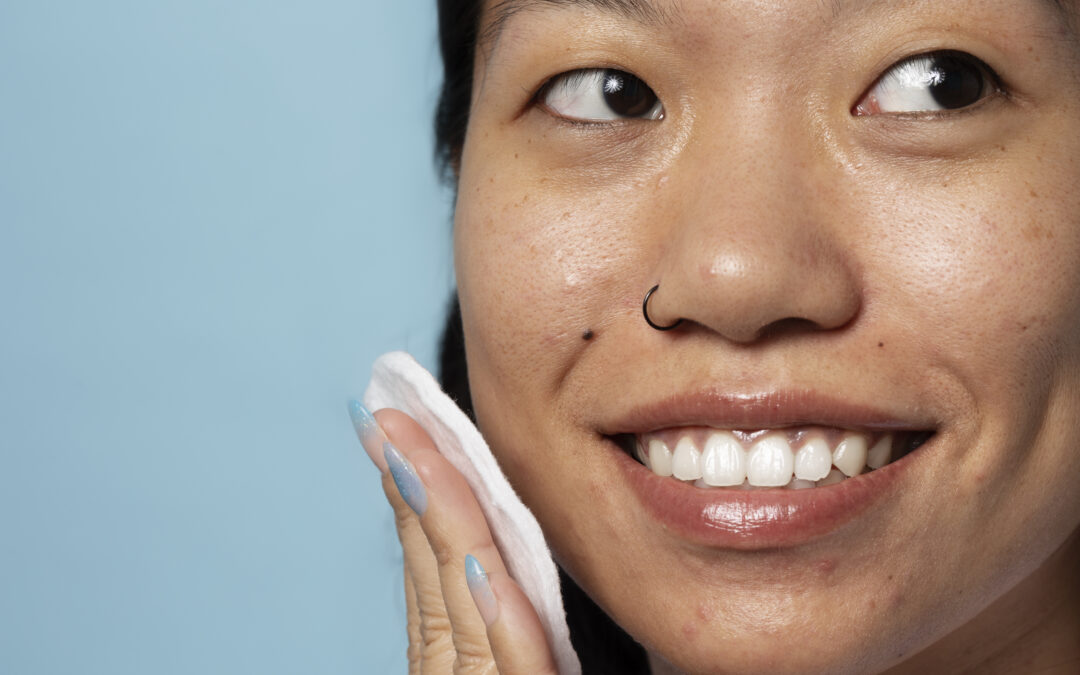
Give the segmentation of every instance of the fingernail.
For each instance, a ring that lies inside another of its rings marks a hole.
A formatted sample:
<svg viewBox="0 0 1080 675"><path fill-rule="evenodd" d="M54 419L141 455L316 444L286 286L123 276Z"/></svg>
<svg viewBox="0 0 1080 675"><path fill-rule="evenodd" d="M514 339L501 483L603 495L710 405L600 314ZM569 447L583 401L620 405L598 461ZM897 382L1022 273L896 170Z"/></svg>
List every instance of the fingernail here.
<svg viewBox="0 0 1080 675"><path fill-rule="evenodd" d="M385 473L387 469L381 445L389 440L370 412L358 400L352 399L348 401L348 408L357 436L369 457L381 472Z"/></svg>
<svg viewBox="0 0 1080 675"><path fill-rule="evenodd" d="M393 479L401 496L417 515L422 515L427 508L427 499L426 490L415 469L401 453L390 442L385 442L383 446L385 459Z"/></svg>
<svg viewBox="0 0 1080 675"><path fill-rule="evenodd" d="M498 603L491 587L487 574L477 559L470 554L465 557L465 567L467 584L471 595L486 625L490 626L496 619L499 613Z"/></svg>

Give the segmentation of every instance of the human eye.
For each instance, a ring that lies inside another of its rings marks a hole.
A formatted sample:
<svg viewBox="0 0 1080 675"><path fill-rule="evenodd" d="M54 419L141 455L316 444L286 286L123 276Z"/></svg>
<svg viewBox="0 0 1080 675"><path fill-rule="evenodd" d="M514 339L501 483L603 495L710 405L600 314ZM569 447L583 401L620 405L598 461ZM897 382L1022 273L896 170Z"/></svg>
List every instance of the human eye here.
<svg viewBox="0 0 1080 675"><path fill-rule="evenodd" d="M964 52L954 51L937 51L910 57L894 65L874 83L853 109L853 115L864 116L885 113L931 113L958 110L969 107L1001 91L1000 80L991 68L978 58Z"/></svg>
<svg viewBox="0 0 1080 675"><path fill-rule="evenodd" d="M604 122L628 119L659 120L663 118L664 108L658 97L644 81L629 73L614 69L582 69L561 74L550 80L538 93L537 100L540 106L556 116L579 122Z"/></svg>

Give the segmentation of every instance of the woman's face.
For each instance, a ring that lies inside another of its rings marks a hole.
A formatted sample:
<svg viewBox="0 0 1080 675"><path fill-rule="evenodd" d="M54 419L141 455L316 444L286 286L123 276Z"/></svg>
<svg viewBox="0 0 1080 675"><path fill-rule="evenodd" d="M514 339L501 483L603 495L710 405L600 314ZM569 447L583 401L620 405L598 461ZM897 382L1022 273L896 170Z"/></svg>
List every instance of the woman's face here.
<svg viewBox="0 0 1080 675"><path fill-rule="evenodd" d="M1080 52L1064 12L1052 0L774 1L744 0L512 0L487 6L456 207L455 254L473 398L480 426L514 485L538 517L560 562L613 618L651 651L687 671L786 673L880 671L938 643L921 657L960 666L943 652L1002 645L1048 618L1066 595L1059 577L1076 562L1080 501ZM822 446L855 477L748 489L694 484L694 457L720 483L749 466L751 483L773 483L821 471ZM885 439L894 461L869 472L861 450ZM642 297L657 283L648 311L657 324L683 323L667 333L650 328L642 317ZM665 476L665 446L682 477Z"/></svg>

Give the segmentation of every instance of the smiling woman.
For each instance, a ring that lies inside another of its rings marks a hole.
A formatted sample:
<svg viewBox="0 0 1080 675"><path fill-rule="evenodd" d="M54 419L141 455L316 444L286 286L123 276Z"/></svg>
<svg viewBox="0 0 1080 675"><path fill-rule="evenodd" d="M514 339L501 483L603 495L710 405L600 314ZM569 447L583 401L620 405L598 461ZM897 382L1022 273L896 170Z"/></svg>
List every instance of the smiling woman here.
<svg viewBox="0 0 1080 675"><path fill-rule="evenodd" d="M440 1L446 81L437 119L438 142L457 187L454 237L458 300L443 347L444 385L470 410L509 479L536 516L563 570L572 629L586 672L789 673L1074 673L1080 671L1080 422L1080 59L1073 3L1030 0L819 2L584 0ZM471 493L415 423L392 410L376 416L401 453L387 451L400 481L384 477L409 566L413 662L541 673L553 663L531 607L505 574ZM484 550L467 563L477 606L462 590L467 570L454 538L471 540ZM425 495L424 509L409 509L398 488Z"/></svg>

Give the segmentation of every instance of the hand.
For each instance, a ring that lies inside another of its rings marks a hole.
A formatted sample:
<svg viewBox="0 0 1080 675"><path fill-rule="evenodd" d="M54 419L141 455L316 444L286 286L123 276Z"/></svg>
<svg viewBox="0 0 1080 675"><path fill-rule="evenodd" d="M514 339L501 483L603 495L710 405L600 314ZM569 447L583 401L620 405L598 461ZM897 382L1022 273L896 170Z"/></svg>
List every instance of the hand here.
<svg viewBox="0 0 1080 675"><path fill-rule="evenodd" d="M524 593L508 574L479 505L463 476L438 452L428 434L410 416L390 408L379 411L372 417L354 402L349 406L365 449L382 472L382 487L394 510L397 530L404 554L410 673L448 673L557 674L556 666L538 616Z"/></svg>

